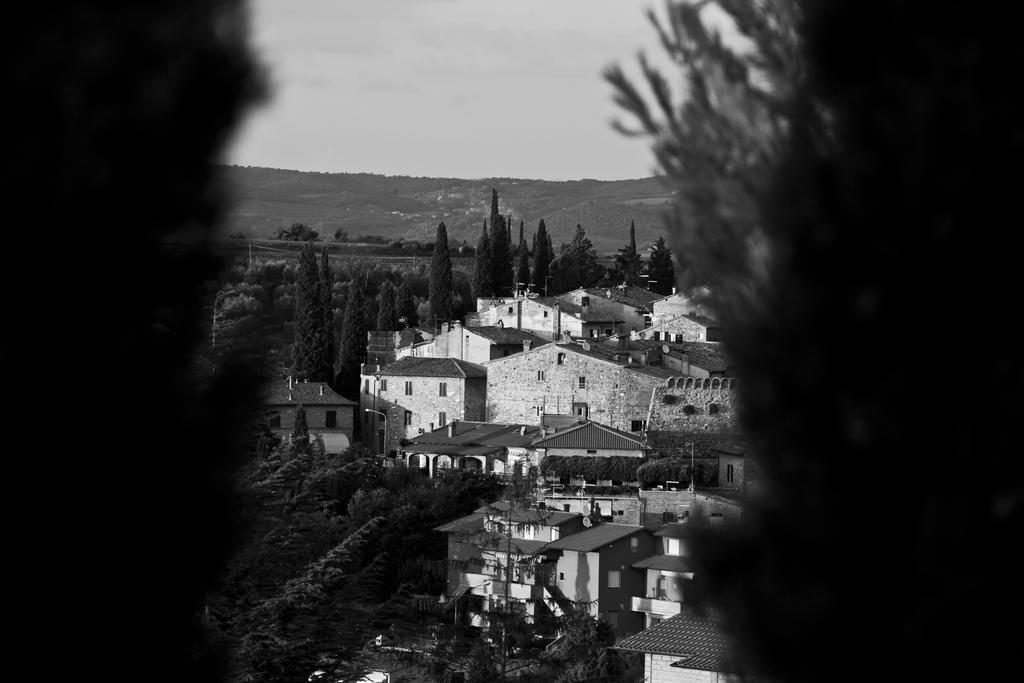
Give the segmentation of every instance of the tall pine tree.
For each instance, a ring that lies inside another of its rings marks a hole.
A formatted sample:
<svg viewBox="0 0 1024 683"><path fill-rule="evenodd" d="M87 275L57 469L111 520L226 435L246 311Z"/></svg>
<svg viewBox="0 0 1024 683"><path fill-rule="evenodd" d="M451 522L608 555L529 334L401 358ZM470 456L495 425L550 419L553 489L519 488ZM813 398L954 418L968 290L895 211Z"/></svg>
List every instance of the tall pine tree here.
<svg viewBox="0 0 1024 683"><path fill-rule="evenodd" d="M451 320L453 295L452 286L452 269L445 223L441 222L437 228L429 281L430 325L436 329L442 322Z"/></svg>
<svg viewBox="0 0 1024 683"><path fill-rule="evenodd" d="M481 235L477 243L475 264L473 278L473 293L476 298L484 298L493 296L494 292L490 241L487 229L487 223L485 220Z"/></svg>
<svg viewBox="0 0 1024 683"><path fill-rule="evenodd" d="M334 388L345 397L358 398L360 367L366 354L367 328L362 277L358 277L350 281L341 330L339 349Z"/></svg>
<svg viewBox="0 0 1024 683"><path fill-rule="evenodd" d="M547 278L550 273L550 263L552 259L552 254L550 248L550 242L544 220L540 219L534 238L534 263L532 279L537 292L547 293Z"/></svg>
<svg viewBox="0 0 1024 683"><path fill-rule="evenodd" d="M492 267L491 269L495 297L511 296L513 275L511 259L512 253L508 227L505 217L498 211L498 197L496 189L492 189L492 196L490 234Z"/></svg>
<svg viewBox="0 0 1024 683"><path fill-rule="evenodd" d="M676 283L676 274L671 251L666 244L664 237L659 237L654 244L647 265L647 273L653 282L649 288L654 292L666 295L670 294Z"/></svg>
<svg viewBox="0 0 1024 683"><path fill-rule="evenodd" d="M629 233L630 237L629 243L620 249L616 256L614 265L615 277L619 282L623 282L628 286L640 286L640 275L642 267L641 256L637 253L635 234L635 225L632 220Z"/></svg>
<svg viewBox="0 0 1024 683"><path fill-rule="evenodd" d="M307 244L300 253L296 292L295 315L295 335L292 358L292 375L298 379L306 379L316 381L330 381L330 376L323 376L325 369L329 367L329 360L326 356L328 343L321 284L315 249L312 244Z"/></svg>
<svg viewBox="0 0 1024 683"><path fill-rule="evenodd" d="M398 315L396 301L396 293L395 288L390 280L385 279L381 286L379 295L380 301L375 329L383 331L394 331L399 329Z"/></svg>
<svg viewBox="0 0 1024 683"><path fill-rule="evenodd" d="M551 286L554 292L560 293L583 287L593 287L601 280L604 270L597 261L597 254L592 244L581 225L577 224L573 239L569 244L562 244L560 255L556 262L558 266L553 268L553 275Z"/></svg>

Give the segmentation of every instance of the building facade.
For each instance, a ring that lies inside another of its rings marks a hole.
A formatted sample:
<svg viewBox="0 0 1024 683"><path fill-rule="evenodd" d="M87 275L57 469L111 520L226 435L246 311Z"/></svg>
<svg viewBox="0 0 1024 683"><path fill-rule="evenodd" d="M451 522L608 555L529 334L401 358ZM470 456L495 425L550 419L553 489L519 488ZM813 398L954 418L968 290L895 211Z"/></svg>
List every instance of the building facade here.
<svg viewBox="0 0 1024 683"><path fill-rule="evenodd" d="M263 402L268 425L277 435L286 436L294 430L295 410L299 405L303 406L307 426L311 439L322 441L327 454L341 453L349 447L354 437L354 424L358 404L341 396L324 382L299 382L289 378L274 382L269 388Z"/></svg>

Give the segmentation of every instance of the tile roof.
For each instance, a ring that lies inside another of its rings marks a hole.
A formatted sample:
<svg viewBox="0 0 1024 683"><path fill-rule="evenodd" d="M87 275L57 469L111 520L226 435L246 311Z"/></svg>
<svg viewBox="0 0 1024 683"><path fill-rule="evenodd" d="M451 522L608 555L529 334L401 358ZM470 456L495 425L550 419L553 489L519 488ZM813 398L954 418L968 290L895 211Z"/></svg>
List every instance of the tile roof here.
<svg viewBox="0 0 1024 683"><path fill-rule="evenodd" d="M568 521L581 517L581 514L548 509L524 508L520 506L515 506L512 511L509 519L514 522L531 522L549 526L559 526ZM488 514L503 517L509 505L509 501L497 501L491 504L483 506L474 511L477 513Z"/></svg>
<svg viewBox="0 0 1024 683"><path fill-rule="evenodd" d="M581 342L561 342L556 345L562 348L567 349L579 354L607 362L621 367L628 370L662 379L679 376L678 373L660 365L643 365L638 362L629 362L627 353L611 353L604 348L582 339L588 345L584 347ZM620 359L615 361L616 354Z"/></svg>
<svg viewBox="0 0 1024 683"><path fill-rule="evenodd" d="M643 527L606 523L600 523L590 528L549 543L547 548L584 552L589 552L597 550L606 545L637 533L646 531Z"/></svg>
<svg viewBox="0 0 1024 683"><path fill-rule="evenodd" d="M728 358L723 352L719 343L713 342L684 342L678 345L683 353L686 353L690 362L710 372L727 372L730 367Z"/></svg>
<svg viewBox="0 0 1024 683"><path fill-rule="evenodd" d="M480 365L459 359L445 358L430 358L406 356L381 369L381 375L386 376L450 377L463 378L469 378L486 377L486 369Z"/></svg>
<svg viewBox="0 0 1024 683"><path fill-rule="evenodd" d="M586 421L532 442L534 447L555 448L621 449L635 450L644 448L642 441L637 436L591 421Z"/></svg>
<svg viewBox="0 0 1024 683"><path fill-rule="evenodd" d="M493 326L468 326L461 329L485 338L495 344L517 344L521 345L524 341L528 340L532 342L535 347L548 341L537 335L527 331L512 328Z"/></svg>
<svg viewBox="0 0 1024 683"><path fill-rule="evenodd" d="M693 607L683 604L681 613L627 638L614 645L614 649L679 657L681 668L729 673L735 670L730 652L728 639L719 626L717 614L710 609L707 615L699 615Z"/></svg>
<svg viewBox="0 0 1024 683"><path fill-rule="evenodd" d="M644 306L649 307L654 301L662 299L663 295L655 293L641 287L632 286L628 287L615 286L608 288L588 288L584 290L589 295L637 307Z"/></svg>
<svg viewBox="0 0 1024 683"><path fill-rule="evenodd" d="M410 445L422 446L427 444L448 445L479 445L504 447L513 446L526 447L540 434L540 426L533 426L465 421L458 420L411 439ZM452 434L448 435L451 427Z"/></svg>
<svg viewBox="0 0 1024 683"><path fill-rule="evenodd" d="M651 569L664 571L687 572L693 572L693 563L690 558L682 556L661 554L646 558L631 565L633 567L639 569Z"/></svg>
<svg viewBox="0 0 1024 683"><path fill-rule="evenodd" d="M279 406L277 405L296 406L300 404L305 406L316 405L359 405L354 402L341 396L324 382L302 382L292 381L290 389L288 379L276 381L267 387L263 404Z"/></svg>
<svg viewBox="0 0 1024 683"><path fill-rule="evenodd" d="M466 532L483 529L483 523L486 515L478 513L473 513L433 528L433 530L447 533L458 532Z"/></svg>

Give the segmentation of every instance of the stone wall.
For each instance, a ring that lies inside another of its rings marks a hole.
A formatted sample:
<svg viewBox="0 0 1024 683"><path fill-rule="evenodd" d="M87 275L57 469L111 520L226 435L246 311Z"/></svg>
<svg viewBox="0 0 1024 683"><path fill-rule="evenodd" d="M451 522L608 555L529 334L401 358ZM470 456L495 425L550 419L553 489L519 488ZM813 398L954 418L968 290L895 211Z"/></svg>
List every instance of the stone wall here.
<svg viewBox="0 0 1024 683"><path fill-rule="evenodd" d="M664 380L624 368L611 362L578 353L555 344L548 344L529 351L487 363L487 421L503 423L540 424L542 414L574 414L574 404L586 404L589 419L630 433L632 421L647 419L652 391ZM559 365L556 359L561 352L565 354L563 365ZM579 386L580 376L587 378L585 389ZM543 379L538 378L538 372L543 372Z"/></svg>
<svg viewBox="0 0 1024 683"><path fill-rule="evenodd" d="M740 521L743 509L739 502L708 491L698 490L695 495L686 490L674 491L640 490L640 495L644 526L651 528L664 523L683 521L693 515L700 514L706 517L713 524L734 524Z"/></svg>
<svg viewBox="0 0 1024 683"><path fill-rule="evenodd" d="M711 446L723 440L737 437L740 431L738 416L737 380L728 378L704 378L680 377L668 379L666 385L655 388L651 400L647 436L653 457L690 457L689 442L694 444L694 455L698 458L711 457L710 450ZM713 469L718 470L717 463Z"/></svg>

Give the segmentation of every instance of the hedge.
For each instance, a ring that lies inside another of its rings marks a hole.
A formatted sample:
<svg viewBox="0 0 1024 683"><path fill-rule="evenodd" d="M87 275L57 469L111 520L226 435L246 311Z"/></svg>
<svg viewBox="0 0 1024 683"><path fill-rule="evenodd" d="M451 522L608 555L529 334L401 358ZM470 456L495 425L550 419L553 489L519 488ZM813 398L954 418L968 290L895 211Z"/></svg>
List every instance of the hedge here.
<svg viewBox="0 0 1024 683"><path fill-rule="evenodd" d="M685 460L673 458L668 458L647 462L636 469L636 476L642 486L661 484L667 481L689 482L689 474L690 468L689 459Z"/></svg>
<svg viewBox="0 0 1024 683"><path fill-rule="evenodd" d="M636 480L639 464L644 461L640 458L624 456L594 457L590 456L548 456L541 462L541 472L546 476L555 476L560 478L577 476L590 480L598 480L631 481Z"/></svg>

